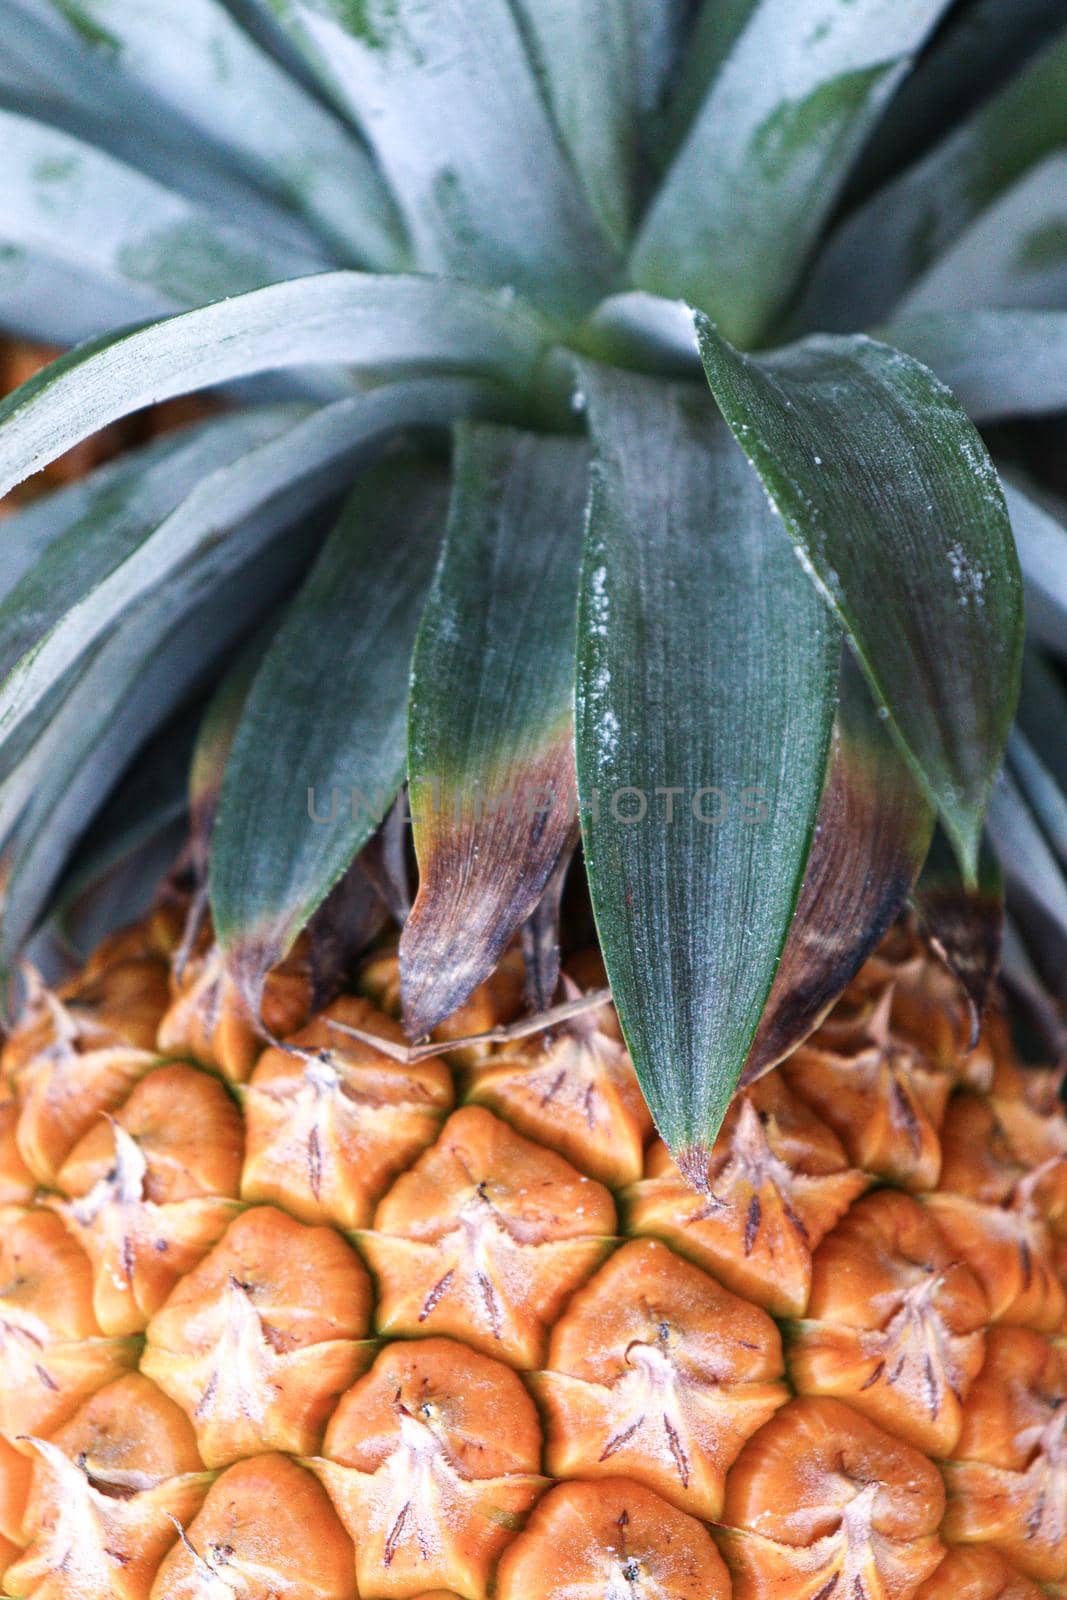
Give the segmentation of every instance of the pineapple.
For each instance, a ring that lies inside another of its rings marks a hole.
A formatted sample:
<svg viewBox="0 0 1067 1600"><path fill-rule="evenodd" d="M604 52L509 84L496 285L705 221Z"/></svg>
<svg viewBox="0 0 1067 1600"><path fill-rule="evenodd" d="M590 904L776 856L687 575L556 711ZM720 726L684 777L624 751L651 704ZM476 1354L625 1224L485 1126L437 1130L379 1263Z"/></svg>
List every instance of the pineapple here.
<svg viewBox="0 0 1067 1600"><path fill-rule="evenodd" d="M0 1591L16 1600L1061 1600L1067 1593L1067 1125L1062 1108L1067 900L1064 756L1067 530L1057 477L1067 385L1062 146L1067 133L1067 32L1053 0L181 0L2 0L0 327L67 352L43 366L12 344L0 414L4 554L0 601Z"/></svg>

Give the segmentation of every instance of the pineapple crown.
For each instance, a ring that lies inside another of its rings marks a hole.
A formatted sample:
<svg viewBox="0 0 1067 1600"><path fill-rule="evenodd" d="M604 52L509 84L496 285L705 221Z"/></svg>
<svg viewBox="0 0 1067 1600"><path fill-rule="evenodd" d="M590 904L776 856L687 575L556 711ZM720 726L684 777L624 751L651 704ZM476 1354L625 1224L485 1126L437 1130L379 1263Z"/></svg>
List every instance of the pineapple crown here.
<svg viewBox="0 0 1067 1600"><path fill-rule="evenodd" d="M4 886L0 965L8 972L30 935L106 893L116 905L191 817L188 864L230 970L250 1001L308 923L329 914L349 939L374 924L383 897L400 920L404 1020L417 1038L462 1003L521 929L535 994L546 1005L557 991L559 899L580 832L596 926L623 1029L654 1118L676 1154L698 1166L732 1095L810 1032L908 899L980 1011L1000 948L1000 855L1011 901L1007 972L1037 1000L1031 933L1047 978L1059 975L1067 930L1064 692L1055 659L1067 649L1067 533L1050 466L1067 397L1067 240L1064 233L1067 31L1050 0L205 0L3 0L0 320L15 333L71 348L0 405L0 493L139 408L205 389L220 399L210 414L15 510L5 522L0 604L0 817ZM409 915L404 883L404 784L420 877Z"/></svg>

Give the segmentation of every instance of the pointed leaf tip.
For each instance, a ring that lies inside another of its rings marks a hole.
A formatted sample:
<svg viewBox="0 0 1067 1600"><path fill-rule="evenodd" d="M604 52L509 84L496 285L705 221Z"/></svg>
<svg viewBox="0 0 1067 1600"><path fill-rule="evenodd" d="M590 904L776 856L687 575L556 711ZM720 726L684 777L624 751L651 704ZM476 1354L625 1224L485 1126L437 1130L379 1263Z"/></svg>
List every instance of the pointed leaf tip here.
<svg viewBox="0 0 1067 1600"><path fill-rule="evenodd" d="M841 636L803 575L756 478L707 396L695 385L673 385L586 364L582 371L598 464L588 522L579 614L576 741L584 847L597 928L623 1030L652 1116L672 1151L705 1149L713 1141L738 1081L786 940L812 837L830 739Z"/></svg>

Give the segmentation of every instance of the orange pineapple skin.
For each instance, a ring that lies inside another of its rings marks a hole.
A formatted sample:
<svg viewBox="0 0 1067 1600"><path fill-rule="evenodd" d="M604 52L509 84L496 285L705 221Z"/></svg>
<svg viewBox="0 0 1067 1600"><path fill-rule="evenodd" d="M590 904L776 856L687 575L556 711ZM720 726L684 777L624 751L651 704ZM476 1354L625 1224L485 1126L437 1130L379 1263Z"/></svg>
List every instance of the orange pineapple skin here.
<svg viewBox="0 0 1067 1600"><path fill-rule="evenodd" d="M515 952L439 1034L440 1053L408 1066L343 1031L345 1025L398 1043L396 954L385 947L365 965L360 992L318 1009L303 947L267 980L268 1046L243 1014L207 934L176 974L181 919L168 906L103 945L81 974L55 995L36 984L0 1059L0 1589L21 1600L821 1600L1058 1600L1067 1594L1067 1140L1058 1073L1021 1067L998 1014L973 1052L962 1051L968 1024L954 983L904 926L894 931L810 1041L736 1100L709 1161L707 1193L690 1189L653 1133L610 1006L548 1036L449 1050L449 1041L513 1018L521 1008L521 965Z"/></svg>

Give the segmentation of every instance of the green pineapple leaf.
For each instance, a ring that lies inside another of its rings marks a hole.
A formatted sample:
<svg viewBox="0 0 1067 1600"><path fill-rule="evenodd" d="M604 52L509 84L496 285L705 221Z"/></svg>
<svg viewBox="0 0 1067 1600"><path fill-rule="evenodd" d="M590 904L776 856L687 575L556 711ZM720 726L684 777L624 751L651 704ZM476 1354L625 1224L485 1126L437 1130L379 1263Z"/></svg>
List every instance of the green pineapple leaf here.
<svg viewBox="0 0 1067 1600"><path fill-rule="evenodd" d="M6 740L40 715L54 686L123 618L159 586L204 556L221 568L344 489L353 470L373 459L403 427L433 419L442 386L449 397L441 421L451 415L453 386L426 381L392 386L309 413L249 410L201 432L200 472L192 474L192 488L178 499L173 498L174 474L155 484L162 468L155 468L142 502L130 495L115 509L74 530L26 577L0 610L0 665L9 669L0 687L0 754ZM163 463L186 466L185 452Z"/></svg>
<svg viewBox="0 0 1067 1600"><path fill-rule="evenodd" d="M101 337L56 360L0 403L0 495L109 423L148 404L243 377L292 366L349 363L387 373L456 368L518 385L529 380L548 339L542 318L509 295L454 282L411 276L381 277L341 271L277 284L138 328Z"/></svg>
<svg viewBox="0 0 1067 1600"><path fill-rule="evenodd" d="M845 199L864 198L911 165L944 139L950 129L968 119L979 102L993 95L1063 28L1063 10L1059 0L1015 0L1006 7L1002 0L969 0L968 4L952 8L892 100L852 173Z"/></svg>
<svg viewBox="0 0 1067 1600"><path fill-rule="evenodd" d="M581 373L597 452L579 611L576 746L583 838L598 933L623 1028L652 1116L693 1183L707 1185L706 1158L746 1060L788 933L815 827L834 714L840 632L801 571L753 472L701 390L591 367Z"/></svg>
<svg viewBox="0 0 1067 1600"><path fill-rule="evenodd" d="M0 109L0 137L4 150L5 194L0 220L0 250L6 263L0 274L0 314L6 322L24 323L29 297L41 306L35 317L34 334L68 344L105 329L317 270L315 254L265 239L249 242L243 231L215 219L212 214L84 142L38 122ZM56 262L73 277L75 286L65 297L40 304L39 273L54 270Z"/></svg>
<svg viewBox="0 0 1067 1600"><path fill-rule="evenodd" d="M286 209L304 218L337 264L396 271L406 266L406 244L388 191L359 137L303 88L242 29L219 0L185 0L177 7L168 0L46 0L77 32L95 34L96 100L128 85L146 90L151 98L174 112Z"/></svg>
<svg viewBox="0 0 1067 1600"><path fill-rule="evenodd" d="M732 4L719 25L726 33L707 47L713 75L686 135L647 214L632 254L631 273L637 285L668 297L684 297L713 316L730 338L745 346L759 341L784 307L863 142L910 64L910 59L946 7L946 0L789 0L759 0L743 10Z"/></svg>
<svg viewBox="0 0 1067 1600"><path fill-rule="evenodd" d="M1024 581L1028 631L1030 637L1062 652L1067 638L1067 527L1009 477L1001 476Z"/></svg>
<svg viewBox="0 0 1067 1600"><path fill-rule="evenodd" d="M998 859L1008 892L1009 906L1016 895L1029 920L1036 914L1039 928L1051 929L1060 941L1067 938L1067 876L1048 840L1030 802L1020 786L1014 770L1005 769L999 775L991 797L987 822L989 837Z"/></svg>
<svg viewBox="0 0 1067 1600"><path fill-rule="evenodd" d="M196 698L153 734L101 807L77 845L40 920L79 958L86 959L94 945L106 934L144 914L155 896L159 880L172 869L188 839L188 774L203 704Z"/></svg>
<svg viewBox="0 0 1067 1600"><path fill-rule="evenodd" d="M710 389L759 475L818 591L846 630L872 691L950 835L968 884L974 883L983 813L1017 699L1023 632L1021 581L1003 493L981 439L949 391L919 363L864 337L815 337L758 360L738 354L699 313L696 325Z"/></svg>
<svg viewBox="0 0 1067 1600"><path fill-rule="evenodd" d="M896 743L879 717L862 676L847 650L842 657L839 700L827 772L802 889L770 994L740 1081L748 1084L778 1063L817 1026L901 911L926 855L934 825L934 811Z"/></svg>
<svg viewBox="0 0 1067 1600"><path fill-rule="evenodd" d="M876 338L909 354L930 368L951 390L974 422L985 422L1000 418L1049 413L1067 408L1067 312L1054 310L980 310L948 311L903 317L875 331Z"/></svg>
<svg viewBox="0 0 1067 1600"><path fill-rule="evenodd" d="M209 679L212 669L293 581L307 562L309 526L302 536L290 528L267 544L222 546L224 556L213 553L155 588L89 660L66 676L64 697L40 730L33 746L0 786L0 814L18 821L0 828L4 842L0 858L3 903L0 925L0 982L9 975L20 950L45 911L76 841L130 759L152 733L196 686Z"/></svg>
<svg viewBox="0 0 1067 1600"><path fill-rule="evenodd" d="M485 425L466 425L458 433L453 496L442 560L420 627L413 660L409 742L409 795L421 883L399 945L405 1026L419 1038L459 1006L494 967L517 929L532 914L571 832L576 808L573 742L575 619L589 464L588 446L580 439L539 435Z"/></svg>
<svg viewBox="0 0 1067 1600"><path fill-rule="evenodd" d="M429 271L447 271L481 282L509 283L545 307L569 318L587 308L607 288L617 269L613 251L600 228L550 120L512 5L501 0L367 0L271 0L275 10L323 80L366 135L401 209L416 266Z"/></svg>
<svg viewBox="0 0 1067 1600"><path fill-rule="evenodd" d="M245 703L226 769L212 844L209 891L216 932L234 978L255 1008L267 969L283 957L382 820L403 781L411 649L437 556L447 508L447 474L437 465L403 453L379 464L358 486L275 636Z"/></svg>
<svg viewBox="0 0 1067 1600"><path fill-rule="evenodd" d="M196 886L195 893L203 899L206 895L211 841L218 812L225 772L249 692L264 655L277 629L279 617L271 617L245 647L221 681L200 719L195 742L187 768L187 799L189 815L188 844L189 860Z"/></svg>
<svg viewBox="0 0 1067 1600"><path fill-rule="evenodd" d="M1063 214L1062 181L1053 182L1054 170L1042 163L1067 140L1067 30L955 129L945 140L849 216L817 260L796 317L801 327L843 332L894 316L977 304L1005 306L1042 302L1019 300L1018 295L1039 293L1042 279L1025 261L1027 237L1041 226L1041 205ZM1006 212L1005 201L1030 173L1036 186L1028 204ZM980 270L966 273L967 258Z"/></svg>

